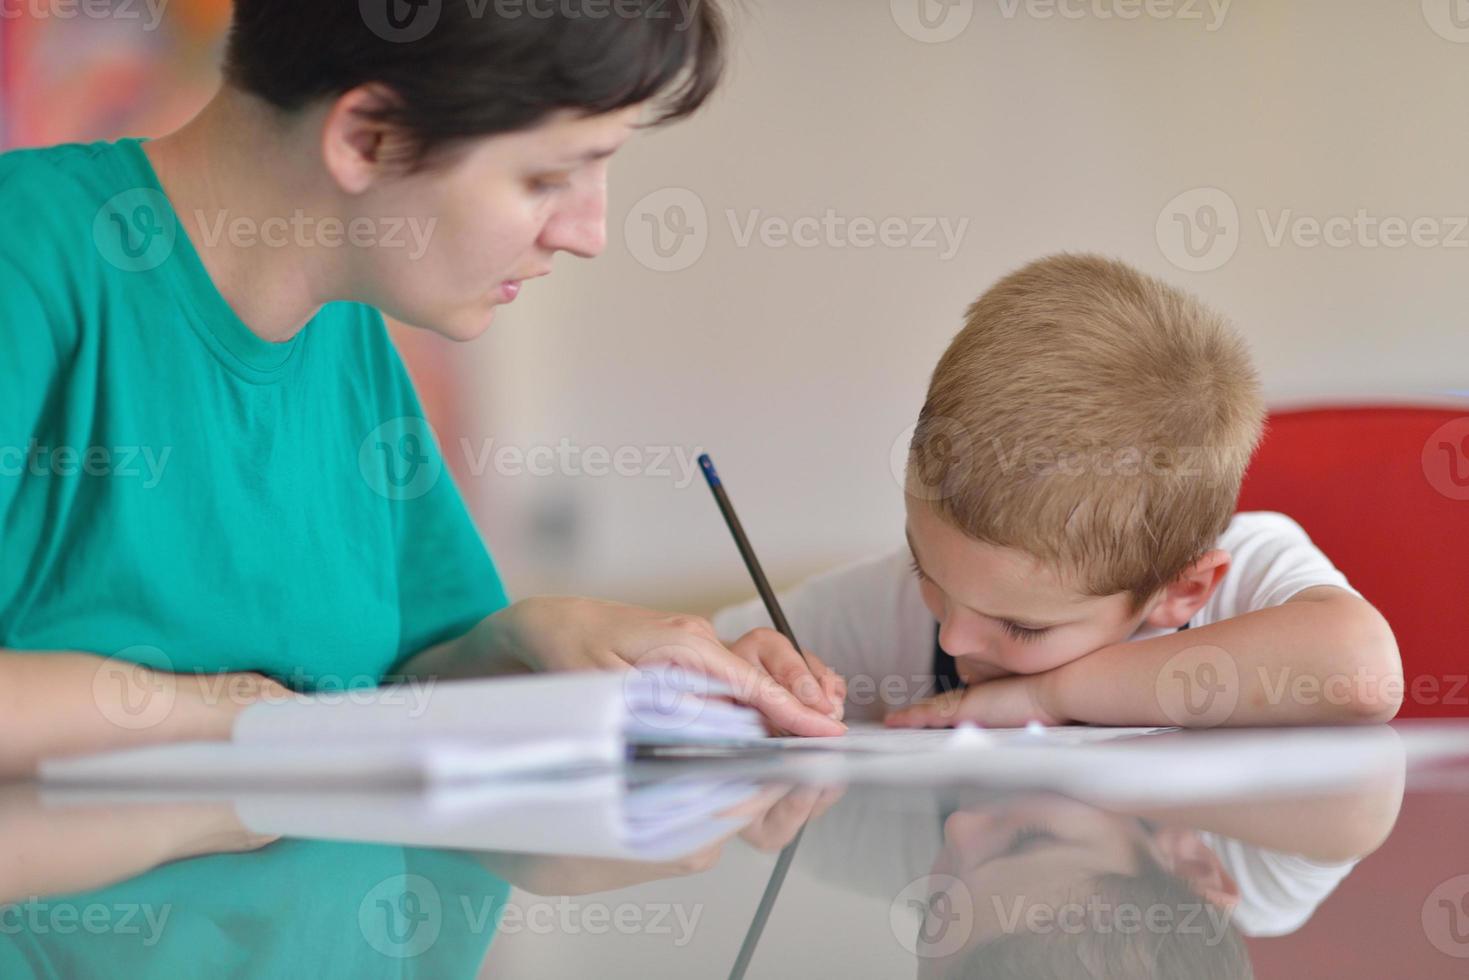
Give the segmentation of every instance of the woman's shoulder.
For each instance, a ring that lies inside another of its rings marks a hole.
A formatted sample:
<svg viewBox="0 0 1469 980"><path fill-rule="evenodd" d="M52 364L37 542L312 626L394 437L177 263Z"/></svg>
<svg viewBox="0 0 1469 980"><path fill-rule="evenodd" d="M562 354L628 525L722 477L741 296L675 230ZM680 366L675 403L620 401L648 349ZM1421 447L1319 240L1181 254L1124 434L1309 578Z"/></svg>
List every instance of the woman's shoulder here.
<svg viewBox="0 0 1469 980"><path fill-rule="evenodd" d="M0 154L0 206L4 206L6 221L0 223L0 283L0 357L5 367L31 376L37 386L73 356L85 331L85 307L97 297L101 258L93 242L93 224L103 200L95 183L90 193L83 146L61 146L13 151Z"/></svg>
<svg viewBox="0 0 1469 980"><path fill-rule="evenodd" d="M63 144L45 147L15 149L0 154L0 198L6 202L7 220L0 228L0 242L38 242L24 237L45 229L56 232L76 247L94 248L93 231L99 211L113 197L130 190L147 190L133 187L120 168L126 149L121 143Z"/></svg>
<svg viewBox="0 0 1469 980"><path fill-rule="evenodd" d="M7 292L14 302L45 307L86 296L88 284L102 274L103 257L97 230L107 204L127 189L110 157L118 152L118 144L95 143L12 150L0 155L0 201L5 209L6 221L0 224L0 267L4 270Z"/></svg>
<svg viewBox="0 0 1469 980"><path fill-rule="evenodd" d="M101 158L122 148L125 141L97 141L86 143L78 142L55 144L49 146L16 148L0 153L0 175L13 170L22 170L27 167L50 168L77 168L85 170L95 165Z"/></svg>

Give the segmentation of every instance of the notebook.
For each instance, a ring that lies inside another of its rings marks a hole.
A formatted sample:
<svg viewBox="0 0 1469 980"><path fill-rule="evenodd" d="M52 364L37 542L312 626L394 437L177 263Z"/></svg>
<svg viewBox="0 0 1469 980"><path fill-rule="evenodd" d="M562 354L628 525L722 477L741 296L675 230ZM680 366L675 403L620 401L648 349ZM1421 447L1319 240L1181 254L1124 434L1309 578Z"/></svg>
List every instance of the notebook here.
<svg viewBox="0 0 1469 980"><path fill-rule="evenodd" d="M149 786L244 785L298 786L423 785L479 781L526 773L602 768L620 764L630 745L762 740L766 732L756 711L722 700L727 691L709 679L671 668L622 673L573 673L486 680L446 681L422 685L292 696L288 700L252 705L239 715L230 741L172 744L43 761L38 770L42 782Z"/></svg>
<svg viewBox="0 0 1469 980"><path fill-rule="evenodd" d="M759 783L738 778L676 777L634 783L613 770L457 784L425 790L357 787L327 792L318 787L279 792L248 789L105 787L70 785L42 786L42 804L60 814L74 808L227 803L248 831L263 835L467 850L645 861L677 860L738 832L751 818L739 809L759 795Z"/></svg>

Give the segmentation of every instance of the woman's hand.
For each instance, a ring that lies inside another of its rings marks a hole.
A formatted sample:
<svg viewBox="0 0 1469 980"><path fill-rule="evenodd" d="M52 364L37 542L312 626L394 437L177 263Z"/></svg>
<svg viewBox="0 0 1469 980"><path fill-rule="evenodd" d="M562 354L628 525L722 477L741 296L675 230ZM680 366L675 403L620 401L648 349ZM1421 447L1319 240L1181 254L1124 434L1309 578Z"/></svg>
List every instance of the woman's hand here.
<svg viewBox="0 0 1469 980"><path fill-rule="evenodd" d="M767 787L768 792L762 796L761 805L748 824L740 833L741 838L757 849L763 851L778 851L787 846L806 825L821 816L845 794L845 785L821 786L802 785L793 787L783 786Z"/></svg>
<svg viewBox="0 0 1469 980"><path fill-rule="evenodd" d="M720 643L710 622L700 617L664 613L605 601L570 597L538 597L521 601L484 620L481 637L492 657L512 657L532 669L541 671L616 670L670 663L723 682L732 689L735 700L759 710L776 729L799 735L826 736L843 734L845 727L840 721L846 689L843 681L812 657L810 670L784 637L770 630L755 630L728 648Z"/></svg>
<svg viewBox="0 0 1469 980"><path fill-rule="evenodd" d="M839 721L843 718L847 686L845 680L835 673L810 651L799 653L783 635L772 629L756 628L729 645L729 650L737 656L766 673L803 703Z"/></svg>

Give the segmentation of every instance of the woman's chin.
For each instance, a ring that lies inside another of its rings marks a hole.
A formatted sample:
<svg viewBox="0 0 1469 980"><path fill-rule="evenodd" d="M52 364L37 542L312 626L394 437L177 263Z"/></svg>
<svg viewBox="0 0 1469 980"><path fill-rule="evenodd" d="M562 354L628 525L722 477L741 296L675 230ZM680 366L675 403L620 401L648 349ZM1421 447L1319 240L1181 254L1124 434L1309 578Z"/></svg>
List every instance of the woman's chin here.
<svg viewBox="0 0 1469 980"><path fill-rule="evenodd" d="M498 306L491 306L487 309L482 307L443 317L426 324L425 328L449 340L457 342L467 342L482 336L493 324Z"/></svg>

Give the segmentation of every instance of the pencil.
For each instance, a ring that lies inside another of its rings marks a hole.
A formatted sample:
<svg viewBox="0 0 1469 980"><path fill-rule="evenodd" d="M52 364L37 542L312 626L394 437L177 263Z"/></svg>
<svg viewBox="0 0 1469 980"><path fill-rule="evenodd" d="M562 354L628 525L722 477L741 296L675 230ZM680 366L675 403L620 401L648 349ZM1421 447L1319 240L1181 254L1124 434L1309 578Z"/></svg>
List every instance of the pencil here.
<svg viewBox="0 0 1469 980"><path fill-rule="evenodd" d="M809 670L813 667L796 638L735 511L710 456L704 453L698 460L705 478L776 630L788 640L801 656Z"/></svg>
<svg viewBox="0 0 1469 980"><path fill-rule="evenodd" d="M811 664L795 636L766 577L709 455L705 453L698 458L702 471L775 628L785 637L800 654L809 669ZM805 829L803 825L779 855L730 974L730 980L743 980L789 869Z"/></svg>

